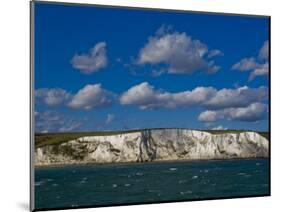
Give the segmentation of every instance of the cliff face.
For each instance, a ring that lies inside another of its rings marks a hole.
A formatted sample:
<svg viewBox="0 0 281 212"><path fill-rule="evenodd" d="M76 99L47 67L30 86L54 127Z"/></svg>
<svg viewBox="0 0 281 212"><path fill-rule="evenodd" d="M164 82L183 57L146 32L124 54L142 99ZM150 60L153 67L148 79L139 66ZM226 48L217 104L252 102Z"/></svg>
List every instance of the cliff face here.
<svg viewBox="0 0 281 212"><path fill-rule="evenodd" d="M94 163L134 162L139 162L169 160L216 159L242 158L263 157L268 157L269 148L269 144L268 140L257 133L252 132L217 134L193 130L177 129L157 129L153 130L145 130L137 132L120 134L108 136L95 136L83 137L57 145L49 145L35 149L35 165L42 165L77 164Z"/></svg>

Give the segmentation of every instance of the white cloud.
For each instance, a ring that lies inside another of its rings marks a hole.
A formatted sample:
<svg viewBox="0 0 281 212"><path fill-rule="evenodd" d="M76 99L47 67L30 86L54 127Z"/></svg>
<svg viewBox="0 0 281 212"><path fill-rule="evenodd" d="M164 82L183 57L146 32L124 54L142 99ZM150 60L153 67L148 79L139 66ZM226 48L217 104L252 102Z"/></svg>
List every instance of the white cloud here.
<svg viewBox="0 0 281 212"><path fill-rule="evenodd" d="M260 64L257 63L255 59L256 58L250 57L252 58L245 58L240 61L232 66L232 69L242 71L249 71L254 69L258 67L259 67Z"/></svg>
<svg viewBox="0 0 281 212"><path fill-rule="evenodd" d="M269 64L267 63L263 64L262 64L258 67L252 71L249 77L249 79L250 81L254 79L255 77L260 76L268 76L269 68Z"/></svg>
<svg viewBox="0 0 281 212"><path fill-rule="evenodd" d="M71 94L64 90L59 88L50 89L46 88L41 88L43 89L37 89L35 92L35 99L36 103L43 103L50 106L54 106L59 105L67 101L71 98Z"/></svg>
<svg viewBox="0 0 281 212"><path fill-rule="evenodd" d="M82 53L84 54L79 55L77 54L72 58L71 63L72 64L74 68L79 70L83 73L88 74L95 72L96 72L102 68L106 67L107 63L106 48L106 43L104 42L99 42L90 50L88 54Z"/></svg>
<svg viewBox="0 0 281 212"><path fill-rule="evenodd" d="M57 131L58 126L64 125L63 124L63 118L57 113L51 111L48 111L44 112L37 112L36 116L35 117L35 131L38 132L50 132Z"/></svg>
<svg viewBox="0 0 281 212"><path fill-rule="evenodd" d="M268 60L269 54L269 42L267 41L265 41L262 47L259 52L259 59L264 60Z"/></svg>
<svg viewBox="0 0 281 212"><path fill-rule="evenodd" d="M269 46L268 41L265 41L259 52L259 54L257 58L252 57L250 58L245 58L240 61L232 66L233 71L234 70L243 71L250 71L249 81L253 80L254 79L258 76L268 76L269 68L268 62L269 50Z"/></svg>
<svg viewBox="0 0 281 212"><path fill-rule="evenodd" d="M111 102L111 98L113 94L106 90L102 88L101 84L88 84L79 90L76 94L72 94L60 88L56 88L52 89L46 88L39 89L35 91L36 103L41 103L45 104L49 106L59 106L57 105L67 106L73 109L83 109L88 110L94 108L103 107L108 106Z"/></svg>
<svg viewBox="0 0 281 212"><path fill-rule="evenodd" d="M232 108L228 108L220 110L213 111L209 110L203 112L199 115L198 120L201 121L208 122L212 122L221 119L235 120L238 121L255 122L261 120L265 118L268 111L267 105L262 103L253 103L246 107Z"/></svg>
<svg viewBox="0 0 281 212"><path fill-rule="evenodd" d="M196 71L201 70L209 73L213 73L219 70L219 66L215 65L213 61L207 61L208 53L210 53L214 56L221 53L219 50L208 52L208 47L204 44L198 40L193 39L185 33L173 32L169 32L172 30L165 30L162 26L154 36L149 38L148 43L140 50L138 55L137 64L163 64L167 66L167 73L176 74L190 74Z"/></svg>
<svg viewBox="0 0 281 212"><path fill-rule="evenodd" d="M143 109L147 108L156 104L157 104L157 100L156 95L154 89L154 87L150 85L146 82L145 82L138 85L134 86L127 91L122 94L120 98L120 103L123 104L127 105L131 104L140 106Z"/></svg>
<svg viewBox="0 0 281 212"><path fill-rule="evenodd" d="M103 107L108 106L111 102L111 98L110 100L111 93L106 90L102 88L101 84L92 84L94 85L88 84L90 85L87 85L81 89L76 93L68 104L69 107L73 109L83 109L88 110L94 108Z"/></svg>
<svg viewBox="0 0 281 212"><path fill-rule="evenodd" d="M70 132L74 131L78 129L82 126L82 123L80 122L72 122L65 124L65 126L61 126L58 130L60 132Z"/></svg>
<svg viewBox="0 0 281 212"><path fill-rule="evenodd" d="M203 88L205 87L198 87L191 91L186 91L182 92L174 93L165 92L160 90L155 90L153 86L152 86L146 82L141 83L141 84L134 86L127 91L122 94L120 98L120 103L127 105L137 105L142 109L165 108L175 108L181 106L189 106L201 104L207 99L215 93L215 89L210 87Z"/></svg>
<svg viewBox="0 0 281 212"><path fill-rule="evenodd" d="M219 50L217 49L216 49L209 51L209 52L207 57L210 58L217 56L223 56L224 54Z"/></svg>
<svg viewBox="0 0 281 212"><path fill-rule="evenodd" d="M209 63L208 61L208 65L206 69L206 73L211 74L213 74L217 72L220 68L220 66L215 65L215 62L214 61L210 61Z"/></svg>
<svg viewBox="0 0 281 212"><path fill-rule="evenodd" d="M160 76L166 72L164 69L159 69L161 70L152 70L151 74L153 77L157 77Z"/></svg>
<svg viewBox="0 0 281 212"><path fill-rule="evenodd" d="M212 130L227 130L229 128L225 127L221 126L223 125L218 125L220 126L213 127Z"/></svg>
<svg viewBox="0 0 281 212"><path fill-rule="evenodd" d="M254 102L258 102L262 101L267 100L268 96L268 89L262 86L258 88L248 88L247 86L241 87L234 89L224 89L218 90L212 87L197 87L192 90L175 93L172 93L161 90L156 90L153 86L146 82L142 83L132 87L121 95L120 99L120 103L126 105L135 105L142 109L169 108L183 107L194 106L201 106L208 109L217 109L231 107L243 107L248 105Z"/></svg>
<svg viewBox="0 0 281 212"><path fill-rule="evenodd" d="M108 124L112 123L115 118L115 115L113 114L108 114L106 120L106 124Z"/></svg>
<svg viewBox="0 0 281 212"><path fill-rule="evenodd" d="M239 87L235 89L230 89L224 88L220 90L217 90L213 96L209 99L204 102L203 106L209 109L218 109L230 107L244 107L254 102L258 102L263 101L268 99L268 88L263 86L261 86L257 88L250 88L246 86L242 86L244 87Z"/></svg>
<svg viewBox="0 0 281 212"><path fill-rule="evenodd" d="M224 117L220 115L222 114L217 112L218 111L212 111L209 110L205 111L201 113L200 114L198 118L199 121L209 122L213 122L219 119L223 118Z"/></svg>
<svg viewBox="0 0 281 212"><path fill-rule="evenodd" d="M72 131L79 130L82 125L82 123L76 120L73 120L68 118L62 114L52 111L47 111L43 112L38 112L35 116L35 132L47 133L48 132L68 132Z"/></svg>
<svg viewBox="0 0 281 212"><path fill-rule="evenodd" d="M241 108L229 109L229 115L231 120L247 121L252 122L258 121L265 118L267 111L268 111L267 106L266 104L260 103L254 103L244 108Z"/></svg>

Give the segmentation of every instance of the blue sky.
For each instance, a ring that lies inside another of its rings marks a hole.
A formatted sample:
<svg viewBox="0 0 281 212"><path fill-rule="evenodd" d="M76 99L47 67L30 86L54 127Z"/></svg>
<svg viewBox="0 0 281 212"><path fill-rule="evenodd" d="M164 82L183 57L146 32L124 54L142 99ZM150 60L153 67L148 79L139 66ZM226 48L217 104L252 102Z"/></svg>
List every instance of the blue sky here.
<svg viewBox="0 0 281 212"><path fill-rule="evenodd" d="M113 8L87 7L74 5L70 6L35 3L35 107L36 131L43 132L114 130L141 128L176 127L199 129L237 129L268 130L268 18L262 17L229 16L214 14L201 14Z"/></svg>

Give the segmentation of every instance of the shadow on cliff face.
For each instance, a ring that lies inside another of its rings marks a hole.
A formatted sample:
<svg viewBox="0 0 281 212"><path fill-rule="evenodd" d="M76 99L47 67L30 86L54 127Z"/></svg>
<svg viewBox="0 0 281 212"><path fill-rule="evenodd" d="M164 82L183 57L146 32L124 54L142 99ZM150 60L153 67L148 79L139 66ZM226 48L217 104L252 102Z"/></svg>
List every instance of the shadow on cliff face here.
<svg viewBox="0 0 281 212"><path fill-rule="evenodd" d="M153 138L151 134L151 130L143 130L141 133L140 149L140 153L139 157L138 162L141 162L152 161L156 159L156 155L157 149Z"/></svg>

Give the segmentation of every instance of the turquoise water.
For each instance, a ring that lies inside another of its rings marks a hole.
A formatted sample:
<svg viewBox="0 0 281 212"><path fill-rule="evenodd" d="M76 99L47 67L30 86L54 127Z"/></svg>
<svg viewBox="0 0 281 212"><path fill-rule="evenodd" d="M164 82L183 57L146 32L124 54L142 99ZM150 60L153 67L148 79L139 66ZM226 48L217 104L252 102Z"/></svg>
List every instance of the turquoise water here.
<svg viewBox="0 0 281 212"><path fill-rule="evenodd" d="M207 161L178 162L158 163L127 164L119 165L94 165L72 166L45 168L35 168L35 205L36 209L44 209L78 207L124 204L131 203L140 203L191 200L211 198L234 197L264 195L269 195L269 161L265 159L256 159L252 160L229 160Z"/></svg>

